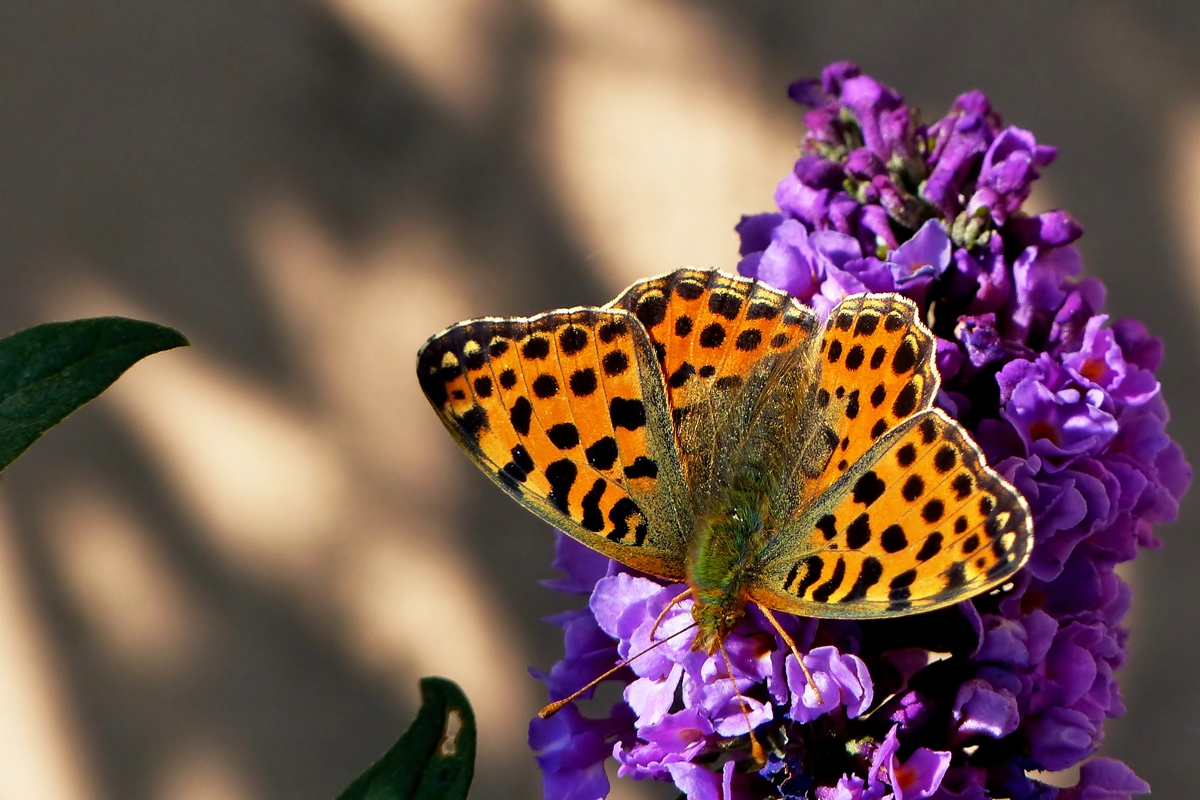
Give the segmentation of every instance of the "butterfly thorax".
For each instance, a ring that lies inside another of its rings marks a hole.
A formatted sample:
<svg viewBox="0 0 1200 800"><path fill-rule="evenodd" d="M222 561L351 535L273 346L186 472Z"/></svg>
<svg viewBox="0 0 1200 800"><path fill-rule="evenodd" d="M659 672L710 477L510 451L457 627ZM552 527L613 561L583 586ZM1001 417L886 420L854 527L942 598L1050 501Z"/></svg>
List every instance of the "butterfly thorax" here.
<svg viewBox="0 0 1200 800"><path fill-rule="evenodd" d="M713 653L744 616L749 588L752 584L765 531L765 510L769 489L768 480L760 469L746 468L735 476L729 489L711 504L712 512L699 516L693 533L686 567L688 581L694 593L693 617L699 628L692 649Z"/></svg>

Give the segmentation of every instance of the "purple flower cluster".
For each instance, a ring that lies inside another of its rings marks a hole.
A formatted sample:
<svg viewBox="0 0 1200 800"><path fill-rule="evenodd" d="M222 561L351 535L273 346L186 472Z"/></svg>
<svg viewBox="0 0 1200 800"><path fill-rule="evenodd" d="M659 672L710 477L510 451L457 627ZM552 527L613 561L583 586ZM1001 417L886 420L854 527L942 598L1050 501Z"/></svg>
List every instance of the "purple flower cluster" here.
<svg viewBox="0 0 1200 800"><path fill-rule="evenodd" d="M950 609L891 621L817 621L781 616L820 692L815 692L781 638L754 607L726 642L730 662L691 651L689 631L612 676L624 685L624 697L605 718L586 718L572 704L551 720L533 720L529 736L545 775L546 798L592 800L607 796L606 758L615 757L619 775L672 781L692 800L743 800L772 797L830 800L979 800L986 798L1085 800L1126 798L1149 787L1120 762L1097 757L1083 764L1078 785L1062 790L1036 780L1030 772L1071 768L1096 751L1104 719L1124 712L1114 672L1124 662L1130 589L1113 571L1144 547L1158 547L1151 526L1174 519L1192 471L1164 429L1168 415L1154 373L1162 357L1162 345L1136 320L1108 321L1101 282L1085 277L1074 242L1083 231L1067 212L1024 213L1032 184L1057 153L1020 127L1004 127L982 92L962 94L945 117L926 127L896 92L842 62L789 89L791 98L810 107L802 155L775 191L776 212L742 217L740 272L781 288L825 314L844 296L865 291L902 293L918 303L938 339L937 362L943 381L937 404L969 428L993 465L1024 495L1034 513L1035 545L1031 560L1009 586ZM616 662L647 647L656 618L686 587L648 579L562 537L556 565L567 573L553 588L590 596L589 607L555 617L566 633L566 656L543 678L555 699L567 696ZM655 636L670 636L690 624L690 599L667 611ZM767 749L765 767L750 759L748 725Z"/></svg>

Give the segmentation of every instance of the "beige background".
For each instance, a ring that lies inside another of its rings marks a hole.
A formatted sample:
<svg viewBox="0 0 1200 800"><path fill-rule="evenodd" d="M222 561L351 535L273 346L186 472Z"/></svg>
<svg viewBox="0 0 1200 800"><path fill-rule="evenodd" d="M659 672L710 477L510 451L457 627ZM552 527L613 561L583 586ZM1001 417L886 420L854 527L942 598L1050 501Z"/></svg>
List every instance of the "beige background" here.
<svg viewBox="0 0 1200 800"><path fill-rule="evenodd" d="M770 208L772 188L794 159L802 112L783 97L786 84L836 58L853 58L935 119L961 90L984 87L1006 118L1062 149L1034 202L1072 209L1088 231L1081 244L1089 271L1107 280L1114 314L1142 316L1168 342L1162 377L1176 417L1171 431L1193 455L1200 452L1200 327L1200 57L1200 5L1189 2L808 2L641 0L203 0L9 0L0 7L0 323L5 332L48 319L116 311L166 322L188 333L195 347L149 359L6 471L0 502L0 797L75 800L275 800L331 797L395 738L413 713L418 676L437 672L460 681L478 708L482 739L476 798L526 798L540 795L524 727L544 697L524 666L548 667L561 651L557 632L537 619L567 604L535 583L550 574L551 534L493 488L457 453L420 396L411 374L414 350L426 336L461 318L605 301L631 279L687 264L734 267L738 215ZM1196 504L1186 504L1183 522L1161 531L1168 547L1137 562L1130 664L1122 676L1130 714L1110 726L1106 752L1126 759L1165 797L1191 797L1200 729ZM665 796L631 783L613 797Z"/></svg>

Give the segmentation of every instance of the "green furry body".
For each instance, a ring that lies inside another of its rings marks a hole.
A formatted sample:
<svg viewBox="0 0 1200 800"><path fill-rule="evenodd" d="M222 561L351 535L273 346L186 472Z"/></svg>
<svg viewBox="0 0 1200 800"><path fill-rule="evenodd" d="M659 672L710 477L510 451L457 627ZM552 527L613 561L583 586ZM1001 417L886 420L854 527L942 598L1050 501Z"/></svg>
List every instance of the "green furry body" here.
<svg viewBox="0 0 1200 800"><path fill-rule="evenodd" d="M697 520L687 561L687 577L694 594L693 618L700 628L692 648L713 654L720 643L744 616L749 587L754 584L754 574L768 533L767 508L771 490L770 481L764 471L747 466L736 474L727 492L714 503L713 511Z"/></svg>

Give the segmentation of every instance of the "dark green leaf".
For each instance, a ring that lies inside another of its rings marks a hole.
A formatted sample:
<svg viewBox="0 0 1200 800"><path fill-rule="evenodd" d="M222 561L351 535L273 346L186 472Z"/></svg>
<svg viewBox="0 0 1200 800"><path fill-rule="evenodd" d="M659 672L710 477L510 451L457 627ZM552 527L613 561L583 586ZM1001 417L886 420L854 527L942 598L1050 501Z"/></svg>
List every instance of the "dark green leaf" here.
<svg viewBox="0 0 1200 800"><path fill-rule="evenodd" d="M9 464L47 430L80 406L97 396L131 366L146 355L189 344L178 331L152 323L117 317L103 317L39 325L0 339L0 470Z"/></svg>
<svg viewBox="0 0 1200 800"><path fill-rule="evenodd" d="M412 726L386 754L358 778L339 796L338 800L465 800L473 777L476 743L476 732L473 712L465 696L456 684L443 678L428 677L421 680L422 706Z"/></svg>

